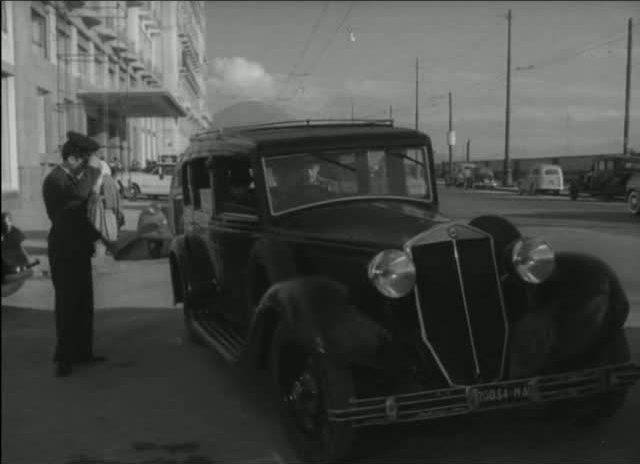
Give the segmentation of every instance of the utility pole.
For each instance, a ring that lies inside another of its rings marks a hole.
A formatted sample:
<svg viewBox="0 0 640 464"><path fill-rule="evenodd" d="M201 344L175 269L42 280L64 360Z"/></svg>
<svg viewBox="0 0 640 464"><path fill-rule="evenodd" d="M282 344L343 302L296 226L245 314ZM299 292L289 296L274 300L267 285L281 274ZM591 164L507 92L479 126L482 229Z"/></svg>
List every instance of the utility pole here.
<svg viewBox="0 0 640 464"><path fill-rule="evenodd" d="M352 97L351 102L351 120L354 120L354 102Z"/></svg>
<svg viewBox="0 0 640 464"><path fill-rule="evenodd" d="M415 130L418 130L419 124L419 110L418 106L419 98L419 58L416 58L416 63L415 90Z"/></svg>
<svg viewBox="0 0 640 464"><path fill-rule="evenodd" d="M466 150L466 162L469 162L470 160L470 139L467 139Z"/></svg>
<svg viewBox="0 0 640 464"><path fill-rule="evenodd" d="M452 93L450 92L448 93L449 101L449 130L448 137L449 159L449 173L452 173L452 164L453 148L453 144L454 140L453 140L452 113Z"/></svg>
<svg viewBox="0 0 640 464"><path fill-rule="evenodd" d="M512 184L512 174L510 165L509 154L510 120L510 102L511 80L511 19L512 17L510 9L507 16L508 22L508 37L507 60L507 76L506 99L505 131L505 151L503 169L503 185L507 186Z"/></svg>
<svg viewBox="0 0 640 464"><path fill-rule="evenodd" d="M623 139L623 155L629 155L629 123L630 101L631 64L632 50L632 33L633 27L632 18L629 18L628 23L628 35L627 52L626 75L625 102L624 132Z"/></svg>
<svg viewBox="0 0 640 464"><path fill-rule="evenodd" d="M393 118L393 110L392 105L389 105L389 120L392 120Z"/></svg>

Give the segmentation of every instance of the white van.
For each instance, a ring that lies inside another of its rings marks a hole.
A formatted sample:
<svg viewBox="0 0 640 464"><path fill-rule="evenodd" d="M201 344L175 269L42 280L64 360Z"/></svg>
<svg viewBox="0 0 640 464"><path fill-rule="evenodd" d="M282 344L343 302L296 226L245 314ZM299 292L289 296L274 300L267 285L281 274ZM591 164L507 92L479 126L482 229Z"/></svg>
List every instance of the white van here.
<svg viewBox="0 0 640 464"><path fill-rule="evenodd" d="M551 193L557 196L564 189L563 178L563 172L561 166L553 164L541 164L532 165L525 177L518 182L519 194Z"/></svg>

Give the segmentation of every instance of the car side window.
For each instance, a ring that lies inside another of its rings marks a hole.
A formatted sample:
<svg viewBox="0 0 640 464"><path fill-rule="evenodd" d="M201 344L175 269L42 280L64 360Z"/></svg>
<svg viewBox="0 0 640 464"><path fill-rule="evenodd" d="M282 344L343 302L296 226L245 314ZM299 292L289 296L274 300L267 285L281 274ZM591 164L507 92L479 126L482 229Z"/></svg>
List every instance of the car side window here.
<svg viewBox="0 0 640 464"><path fill-rule="evenodd" d="M246 158L239 158L219 160L216 166L215 178L220 180L216 185L216 198L219 199L217 206L217 211L224 212L253 215L257 214L257 203L255 191L254 173L250 165L250 161L247 156Z"/></svg>
<svg viewBox="0 0 640 464"><path fill-rule="evenodd" d="M206 162L207 158L201 158L191 161L190 177L191 189L193 197L193 207L197 210L201 209L207 211L212 212L212 192L210 172Z"/></svg>

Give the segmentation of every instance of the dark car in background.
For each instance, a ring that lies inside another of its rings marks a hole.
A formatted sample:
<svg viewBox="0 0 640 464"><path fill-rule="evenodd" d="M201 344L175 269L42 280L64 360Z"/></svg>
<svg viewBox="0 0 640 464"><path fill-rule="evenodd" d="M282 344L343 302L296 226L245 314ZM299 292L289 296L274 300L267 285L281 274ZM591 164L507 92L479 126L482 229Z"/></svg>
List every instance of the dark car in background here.
<svg viewBox="0 0 640 464"><path fill-rule="evenodd" d="M523 236L512 223L498 216L479 216L468 222L449 219L440 214L430 137L415 130L394 127L390 121L291 121L211 131L194 136L178 167L170 201L180 205L180 222L168 256L175 303L182 303L186 331L193 340L211 346L228 361L267 370L285 428L296 451L308 462L341 462L350 455L357 432L362 427L434 419L495 409L541 405L582 417L605 418L622 406L627 391L640 376L640 368L631 362L623 326L629 310L629 303L616 275L604 262L587 255L554 251L544 240Z"/></svg>
<svg viewBox="0 0 640 464"><path fill-rule="evenodd" d="M610 200L616 198L626 198L627 192L627 183L630 178L637 173L640 173L640 156L605 155L598 157L594 160L590 170L572 181L569 186L569 193L572 200L577 199L580 193L584 193Z"/></svg>

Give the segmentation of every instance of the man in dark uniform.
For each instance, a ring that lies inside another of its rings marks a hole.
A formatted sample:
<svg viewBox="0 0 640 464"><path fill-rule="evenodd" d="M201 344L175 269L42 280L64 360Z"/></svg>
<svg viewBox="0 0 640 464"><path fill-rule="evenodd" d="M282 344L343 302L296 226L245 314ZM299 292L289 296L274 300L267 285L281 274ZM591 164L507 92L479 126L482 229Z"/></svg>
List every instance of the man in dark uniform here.
<svg viewBox="0 0 640 464"><path fill-rule="evenodd" d="M68 132L68 139L62 147L63 162L52 170L44 180L43 195L47 213L52 224L48 239L48 254L55 293L55 312L57 343L54 358L56 365L55 375L63 377L70 375L73 363L87 363L104 361L105 357L95 356L92 351L93 335L93 291L91 258L95 251L94 242L100 238L100 234L94 229L89 220L87 208L89 198L93 191L93 187L99 173L87 166L88 157L100 147L95 141L79 133Z"/></svg>

